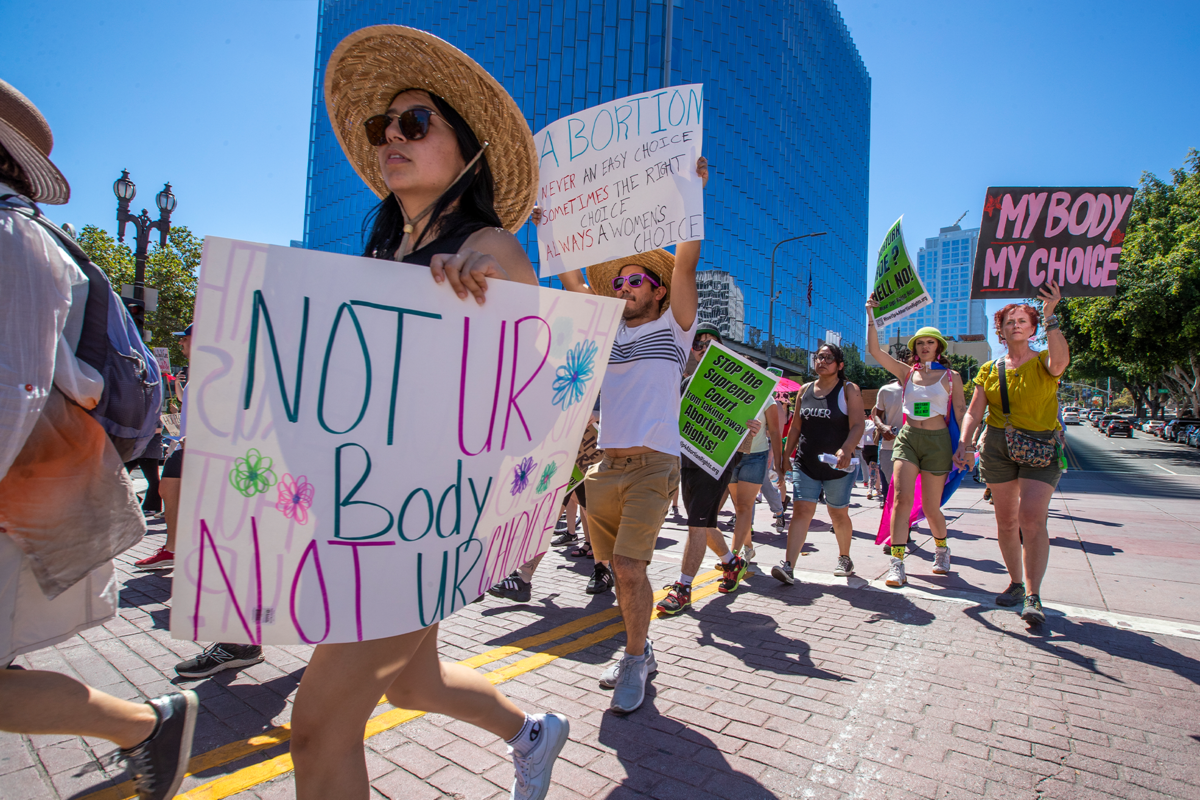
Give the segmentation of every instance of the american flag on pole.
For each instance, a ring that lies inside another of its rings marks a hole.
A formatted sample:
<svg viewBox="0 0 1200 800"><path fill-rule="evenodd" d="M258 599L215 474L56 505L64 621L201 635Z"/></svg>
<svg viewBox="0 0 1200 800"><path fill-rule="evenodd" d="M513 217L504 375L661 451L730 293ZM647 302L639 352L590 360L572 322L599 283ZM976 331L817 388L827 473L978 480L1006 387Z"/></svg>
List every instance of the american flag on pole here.
<svg viewBox="0 0 1200 800"><path fill-rule="evenodd" d="M811 265L810 267L810 272L808 281L807 292L807 302L808 308L812 306L813 285Z"/></svg>

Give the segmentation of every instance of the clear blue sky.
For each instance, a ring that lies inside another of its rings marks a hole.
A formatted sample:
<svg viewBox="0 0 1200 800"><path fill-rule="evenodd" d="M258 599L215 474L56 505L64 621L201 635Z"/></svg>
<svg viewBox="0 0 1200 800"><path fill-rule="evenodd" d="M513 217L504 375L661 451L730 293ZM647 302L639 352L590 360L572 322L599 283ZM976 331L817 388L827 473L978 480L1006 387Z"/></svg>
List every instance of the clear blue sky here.
<svg viewBox="0 0 1200 800"><path fill-rule="evenodd" d="M1182 164L1189 147L1200 147L1200 110L1194 77L1200 73L1200 2L1189 0L966 3L948 0L844 0L839 5L873 80L868 263L891 222L902 213L910 251L967 210L963 226L977 226L988 185L1136 185L1144 170L1165 177ZM115 228L112 183L126 167L139 187L134 209L153 208L153 195L170 179L180 202L173 219L196 232L280 244L301 238L318 6L310 0L181 3L75 2L4 4L0 8L0 40L5 52L3 77L27 94L44 112L57 137L53 158L72 183L73 199L66 207L46 209L54 220Z"/></svg>

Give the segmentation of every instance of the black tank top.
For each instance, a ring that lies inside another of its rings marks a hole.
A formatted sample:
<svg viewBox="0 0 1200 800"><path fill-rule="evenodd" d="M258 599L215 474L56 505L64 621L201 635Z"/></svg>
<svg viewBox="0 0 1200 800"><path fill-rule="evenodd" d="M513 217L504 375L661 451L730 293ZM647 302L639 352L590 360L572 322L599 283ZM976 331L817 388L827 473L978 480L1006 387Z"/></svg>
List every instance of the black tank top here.
<svg viewBox="0 0 1200 800"><path fill-rule="evenodd" d="M469 237L479 230L489 226L485 224L480 224L464 233L448 237L440 237L410 253L403 259L403 263L428 267L431 263L432 257L437 254L457 254Z"/></svg>
<svg viewBox="0 0 1200 800"><path fill-rule="evenodd" d="M843 445L848 437L850 428L848 415L839 408L839 400L844 390L844 380L839 380L836 386L825 397L819 398L814 394L815 381L805 389L796 412L802 419L798 450L799 454L799 467L810 479L829 482L849 474L817 460L822 453L835 454Z"/></svg>

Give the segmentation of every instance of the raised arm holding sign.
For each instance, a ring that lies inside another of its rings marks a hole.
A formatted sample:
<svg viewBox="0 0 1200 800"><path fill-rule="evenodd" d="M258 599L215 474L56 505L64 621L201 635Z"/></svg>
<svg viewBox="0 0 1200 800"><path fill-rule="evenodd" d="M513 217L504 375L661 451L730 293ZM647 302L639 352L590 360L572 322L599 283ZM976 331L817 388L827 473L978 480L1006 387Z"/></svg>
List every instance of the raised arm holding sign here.
<svg viewBox="0 0 1200 800"><path fill-rule="evenodd" d="M879 303L873 310L872 320L875 327L887 326L932 303L932 298L925 289L909 255L903 238L901 217L890 228L878 252L873 294Z"/></svg>

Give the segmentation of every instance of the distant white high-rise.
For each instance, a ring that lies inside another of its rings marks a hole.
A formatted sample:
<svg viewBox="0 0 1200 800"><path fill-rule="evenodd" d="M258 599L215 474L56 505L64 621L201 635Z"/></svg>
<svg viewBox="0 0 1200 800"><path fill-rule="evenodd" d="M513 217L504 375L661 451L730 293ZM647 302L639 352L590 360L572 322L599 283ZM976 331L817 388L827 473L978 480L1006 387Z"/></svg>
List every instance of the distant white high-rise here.
<svg viewBox="0 0 1200 800"><path fill-rule="evenodd" d="M698 322L715 324L721 332L722 338L742 343L744 334L745 308L744 295L735 278L728 272L720 270L704 270L696 273L698 296Z"/></svg>
<svg viewBox="0 0 1200 800"><path fill-rule="evenodd" d="M891 343L898 339L905 341L922 326L937 327L945 337L987 335L987 320L984 300L970 300L971 273L979 235L979 228L963 230L957 225L941 228L938 237L927 238L917 254L917 270L923 284L933 300L931 304L880 331L880 338Z"/></svg>

